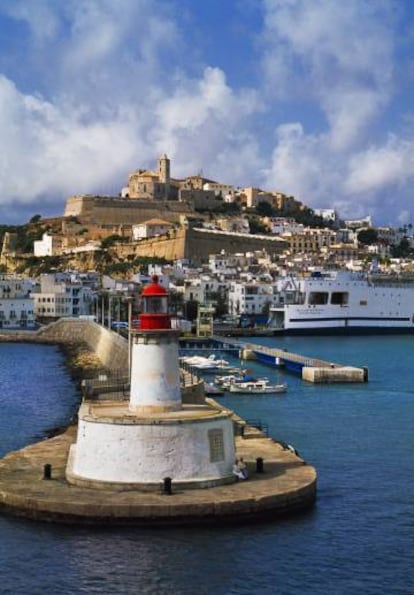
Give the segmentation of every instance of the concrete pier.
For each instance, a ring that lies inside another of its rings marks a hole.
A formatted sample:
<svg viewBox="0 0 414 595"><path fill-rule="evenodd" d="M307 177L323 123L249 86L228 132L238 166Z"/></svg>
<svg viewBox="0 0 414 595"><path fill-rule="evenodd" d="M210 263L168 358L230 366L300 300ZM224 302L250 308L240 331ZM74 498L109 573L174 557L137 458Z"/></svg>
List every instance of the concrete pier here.
<svg viewBox="0 0 414 595"><path fill-rule="evenodd" d="M255 359L261 363L275 367L282 367L286 370L296 374L300 374L303 380L314 383L349 382L368 382L368 369L365 367L358 367L348 366L316 358L309 357L276 348L271 348L257 344L251 343L240 343L240 358L248 360Z"/></svg>
<svg viewBox="0 0 414 595"><path fill-rule="evenodd" d="M275 518L309 508L314 504L316 496L316 471L298 456L270 438L266 438L257 430L246 427L243 435L236 438L237 456L244 458L249 470L249 480L205 489L181 489L175 486L172 477L172 495L164 493L161 478L159 492L149 492L119 488L113 489L94 489L69 484L65 478L65 468L70 447L76 439L76 427L72 426L63 434L8 454L0 462L0 513L44 521L67 523L99 524L180 525L192 525L231 522L244 522ZM257 458L263 459L264 473L256 472ZM51 479L45 479L45 465L50 465Z"/></svg>

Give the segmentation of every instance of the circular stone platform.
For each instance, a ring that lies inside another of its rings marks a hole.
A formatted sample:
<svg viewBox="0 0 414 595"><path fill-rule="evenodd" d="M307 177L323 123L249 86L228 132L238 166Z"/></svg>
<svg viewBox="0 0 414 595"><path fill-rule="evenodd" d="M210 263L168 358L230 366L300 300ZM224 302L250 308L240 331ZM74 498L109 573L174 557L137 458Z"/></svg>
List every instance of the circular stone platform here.
<svg viewBox="0 0 414 595"><path fill-rule="evenodd" d="M94 524L100 523L156 525L243 522L276 517L308 508L314 504L316 496L316 472L314 468L275 441L264 437L258 432L245 432L244 437L236 437L237 456L244 458L249 470L249 480L205 489L182 490L172 484L172 495L163 494L162 484L158 493L149 493L133 490L111 489L92 489L69 484L65 478L65 470L70 447L76 439L77 427L71 426L65 433L14 452L10 453L0 460L0 512L45 521ZM264 462L264 473L256 473L256 460L259 456ZM45 464L50 464L52 470L51 479L43 479Z"/></svg>

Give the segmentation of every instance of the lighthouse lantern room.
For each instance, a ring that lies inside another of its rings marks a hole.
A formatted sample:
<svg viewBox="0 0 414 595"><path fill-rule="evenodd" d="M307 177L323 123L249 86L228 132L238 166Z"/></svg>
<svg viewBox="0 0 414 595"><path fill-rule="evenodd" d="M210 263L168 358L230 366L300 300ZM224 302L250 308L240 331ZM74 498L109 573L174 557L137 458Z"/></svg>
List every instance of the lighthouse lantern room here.
<svg viewBox="0 0 414 595"><path fill-rule="evenodd" d="M152 278L152 283L145 288L142 293L142 312L140 316L140 326L141 330L152 330L171 329L171 321L168 309L168 292L158 283L158 278L155 274Z"/></svg>

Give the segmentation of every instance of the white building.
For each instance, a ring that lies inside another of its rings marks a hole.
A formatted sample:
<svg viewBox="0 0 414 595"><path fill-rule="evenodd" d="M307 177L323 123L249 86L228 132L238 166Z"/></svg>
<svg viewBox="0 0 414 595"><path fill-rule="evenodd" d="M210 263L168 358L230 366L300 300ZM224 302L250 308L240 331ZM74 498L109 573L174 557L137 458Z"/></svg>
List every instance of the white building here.
<svg viewBox="0 0 414 595"><path fill-rule="evenodd" d="M34 306L34 300L31 293L33 286L33 282L28 279L23 279L16 276L10 276L2 275L0 278L0 329L31 329L35 327Z"/></svg>
<svg viewBox="0 0 414 595"><path fill-rule="evenodd" d="M173 226L170 222L160 219L155 219L155 218L140 224L136 224L132 226L132 236L135 241L146 238L155 237L166 234Z"/></svg>
<svg viewBox="0 0 414 595"><path fill-rule="evenodd" d="M226 195L230 195L234 193L234 186L217 182L210 181L208 182L203 184L203 190L208 191L214 191L216 195L222 195L223 197Z"/></svg>
<svg viewBox="0 0 414 595"><path fill-rule="evenodd" d="M269 227L272 233L279 235L285 233L300 233L304 231L304 225L296 222L296 220L292 218L282 217L265 217L264 221Z"/></svg>
<svg viewBox="0 0 414 595"><path fill-rule="evenodd" d="M274 294L273 286L268 283L234 281L230 285L228 296L228 310L230 315L236 315L244 313L249 314L261 314L267 306L274 306L276 298Z"/></svg>
<svg viewBox="0 0 414 595"><path fill-rule="evenodd" d="M59 237L48 234L50 233L45 232L42 237L42 240L38 240L34 241L34 256L38 257L49 256L55 255L62 247L62 239Z"/></svg>
<svg viewBox="0 0 414 595"><path fill-rule="evenodd" d="M34 303L34 309L36 316L44 318L77 317L81 315L87 315L91 313L93 301L93 291L88 287L84 287L81 281L72 280L70 275L43 274L40 279L40 286L35 289L33 293Z"/></svg>
<svg viewBox="0 0 414 595"><path fill-rule="evenodd" d="M324 221L332 223L337 223L339 219L338 214L335 209L313 209L315 215L321 217Z"/></svg>
<svg viewBox="0 0 414 595"><path fill-rule="evenodd" d="M367 216L365 217L360 219L350 220L345 220L344 222L346 227L351 229L372 228L373 225L371 216Z"/></svg>
<svg viewBox="0 0 414 595"><path fill-rule="evenodd" d="M203 275L193 279L187 279L184 283L184 301L197 301L200 303L206 303L212 301L212 296L223 291L227 286L227 284L221 282L217 279L211 276Z"/></svg>

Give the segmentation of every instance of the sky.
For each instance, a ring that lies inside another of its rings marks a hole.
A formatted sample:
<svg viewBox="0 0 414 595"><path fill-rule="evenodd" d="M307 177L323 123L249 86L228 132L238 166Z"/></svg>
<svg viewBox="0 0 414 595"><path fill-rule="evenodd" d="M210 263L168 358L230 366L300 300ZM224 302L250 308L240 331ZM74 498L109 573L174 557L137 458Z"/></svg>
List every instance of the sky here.
<svg viewBox="0 0 414 595"><path fill-rule="evenodd" d="M45 217L63 215L66 199L73 194L117 195L126 184L130 173L140 168L155 168L158 157L165 152L171 160L171 176L180 178L202 172L205 177L238 187L253 186L292 195L312 208L335 208L343 219L371 215L375 224L400 226L414 221L414 4L413 0L156 0L0 0L0 223L23 223L36 213Z"/></svg>

